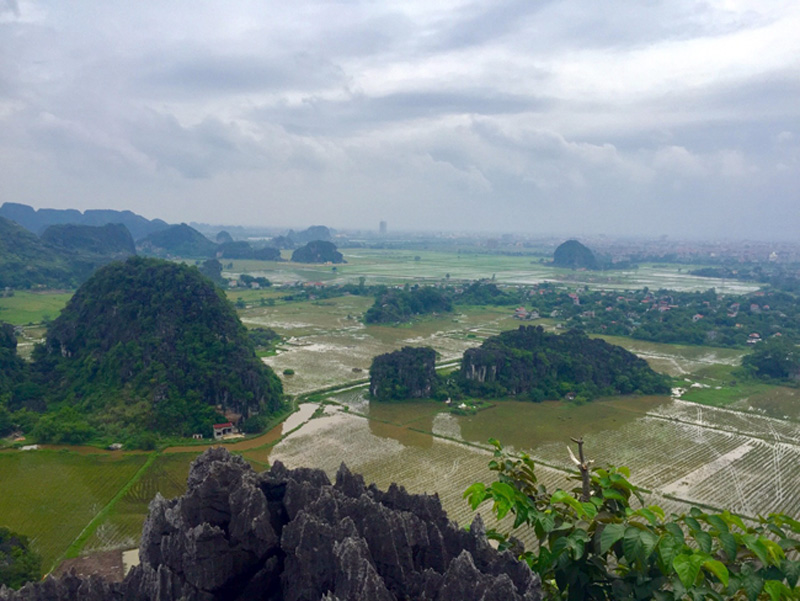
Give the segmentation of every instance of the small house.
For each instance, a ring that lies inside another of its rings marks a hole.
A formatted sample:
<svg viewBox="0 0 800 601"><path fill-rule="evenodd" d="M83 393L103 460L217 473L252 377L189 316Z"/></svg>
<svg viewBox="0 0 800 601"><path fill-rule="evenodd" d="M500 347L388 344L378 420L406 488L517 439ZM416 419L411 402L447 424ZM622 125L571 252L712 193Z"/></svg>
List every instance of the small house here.
<svg viewBox="0 0 800 601"><path fill-rule="evenodd" d="M233 423L227 422L220 424L215 424L212 426L213 430L214 439L219 440L234 433L234 428Z"/></svg>

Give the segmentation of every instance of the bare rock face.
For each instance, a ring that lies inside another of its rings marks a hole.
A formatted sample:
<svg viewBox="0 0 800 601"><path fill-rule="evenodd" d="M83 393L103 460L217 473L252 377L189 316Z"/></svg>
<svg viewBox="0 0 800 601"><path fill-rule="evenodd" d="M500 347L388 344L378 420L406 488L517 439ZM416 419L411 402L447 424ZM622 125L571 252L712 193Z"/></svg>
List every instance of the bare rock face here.
<svg viewBox="0 0 800 601"><path fill-rule="evenodd" d="M393 484L386 492L364 484L363 478L341 467L333 485L322 471L300 468L291 471L278 462L268 471L257 475L244 460L221 449L209 449L194 462L185 496L169 501L158 495L151 503L140 546L140 562L120 584L110 584L99 578L84 579L71 575L27 585L19 591L0 590L0 601L76 601L80 600L171 601L401 601L537 601L542 598L538 577L508 553L498 553L488 543L479 517L467 533L448 520L436 496L411 495Z"/></svg>

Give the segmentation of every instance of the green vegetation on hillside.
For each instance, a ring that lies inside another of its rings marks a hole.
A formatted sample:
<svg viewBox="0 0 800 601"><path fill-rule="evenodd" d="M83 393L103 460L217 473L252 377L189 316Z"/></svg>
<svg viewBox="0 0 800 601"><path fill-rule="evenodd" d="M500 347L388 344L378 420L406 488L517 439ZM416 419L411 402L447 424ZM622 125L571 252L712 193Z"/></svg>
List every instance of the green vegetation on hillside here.
<svg viewBox="0 0 800 601"><path fill-rule="evenodd" d="M282 408L282 386L274 373L257 358L245 330L225 296L193 267L152 259L134 258L99 269L76 293L61 314L48 328L45 346L36 349L34 371L47 397L47 412L35 429L41 440L79 442L95 432L130 438L145 431L187 436L196 433L211 434L211 424L222 419L222 412L232 412L244 416L275 412Z"/></svg>
<svg viewBox="0 0 800 601"><path fill-rule="evenodd" d="M553 263L555 266L576 269L584 268L593 270L598 268L597 260L591 250L576 240L568 240L557 247L553 256Z"/></svg>
<svg viewBox="0 0 800 601"><path fill-rule="evenodd" d="M583 332L572 330L560 335L545 332L541 327L523 326L514 331L507 331L487 339L480 347L467 350L464 354L459 375L459 383L465 392L474 396L502 397L512 395L538 401L568 397L585 400L607 395L636 393L647 394L667 394L670 390L668 378L653 371L644 360L618 346L612 345L600 339L589 339Z"/></svg>
<svg viewBox="0 0 800 601"><path fill-rule="evenodd" d="M75 254L101 255L106 257L123 258L135 254L135 246L132 236L125 226L120 224L108 224L102 227L68 224L50 226L42 233L41 240L53 247Z"/></svg>
<svg viewBox="0 0 800 601"><path fill-rule="evenodd" d="M0 217L0 289L7 287L14 288L30 288L35 286L62 287L75 285L77 278L72 266L66 258L48 246L35 235L10 220Z"/></svg>
<svg viewBox="0 0 800 601"><path fill-rule="evenodd" d="M178 225L174 225L151 234L137 242L137 247L142 253L165 257L169 256L186 257L211 257L215 255L218 245L207 238L198 231L184 223Z"/></svg>
<svg viewBox="0 0 800 601"><path fill-rule="evenodd" d="M271 261L281 261L280 249L273 247L266 247L255 249L246 241L231 241L220 244L217 253L220 258L231 259L249 259Z"/></svg>
<svg viewBox="0 0 800 601"><path fill-rule="evenodd" d="M295 250L292 254L291 261L303 263L331 263L338 264L345 263L343 256L332 242L321 240L314 240Z"/></svg>
<svg viewBox="0 0 800 601"><path fill-rule="evenodd" d="M437 384L437 376L435 367L436 355L434 349L427 347L418 348L412 347L404 347L400 350L376 356L373 360L370 369L370 394L379 401L402 400L412 398L424 398L432 396Z"/></svg>

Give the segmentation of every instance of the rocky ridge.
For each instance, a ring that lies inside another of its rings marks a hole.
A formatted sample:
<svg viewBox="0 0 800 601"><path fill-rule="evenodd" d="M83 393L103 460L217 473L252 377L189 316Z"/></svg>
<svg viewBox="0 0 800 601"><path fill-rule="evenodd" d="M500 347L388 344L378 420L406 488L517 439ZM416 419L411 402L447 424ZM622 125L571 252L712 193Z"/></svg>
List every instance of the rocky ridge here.
<svg viewBox="0 0 800 601"><path fill-rule="evenodd" d="M270 470L257 475L244 460L220 448L208 450L195 461L189 474L187 494L169 501L158 495L151 503L140 546L140 564L120 583L110 583L95 577L86 579L71 575L27 585L19 591L0 590L0 601L174 601L264 600L269 601L446 601L538 601L542 594L537 576L509 553L499 553L488 544L479 516L467 532L449 521L436 496L412 495L394 484L383 492L341 466L332 485L323 471L304 468L289 470L277 461Z"/></svg>

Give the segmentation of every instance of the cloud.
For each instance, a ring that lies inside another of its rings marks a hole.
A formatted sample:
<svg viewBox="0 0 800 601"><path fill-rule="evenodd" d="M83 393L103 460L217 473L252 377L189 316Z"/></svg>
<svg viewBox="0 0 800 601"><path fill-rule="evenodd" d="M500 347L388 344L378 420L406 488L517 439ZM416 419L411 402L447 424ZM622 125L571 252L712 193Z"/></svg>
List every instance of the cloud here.
<svg viewBox="0 0 800 601"><path fill-rule="evenodd" d="M800 216L788 209L800 194L800 151L797 140L800 87L800 6L778 0L655 1L646 3L557 0L535 3L518 0L367 1L219 2L128 3L121 0L69 5L53 0L0 0L0 175L7 199L43 206L66 203L81 209L110 203L169 219L303 225L314 214L339 227L369 225L384 217L397 227L485 229L503 228L617 233L638 232L704 235L715 227L686 222L687 212L713 223L724 212L727 231L772 236L800 227Z"/></svg>

